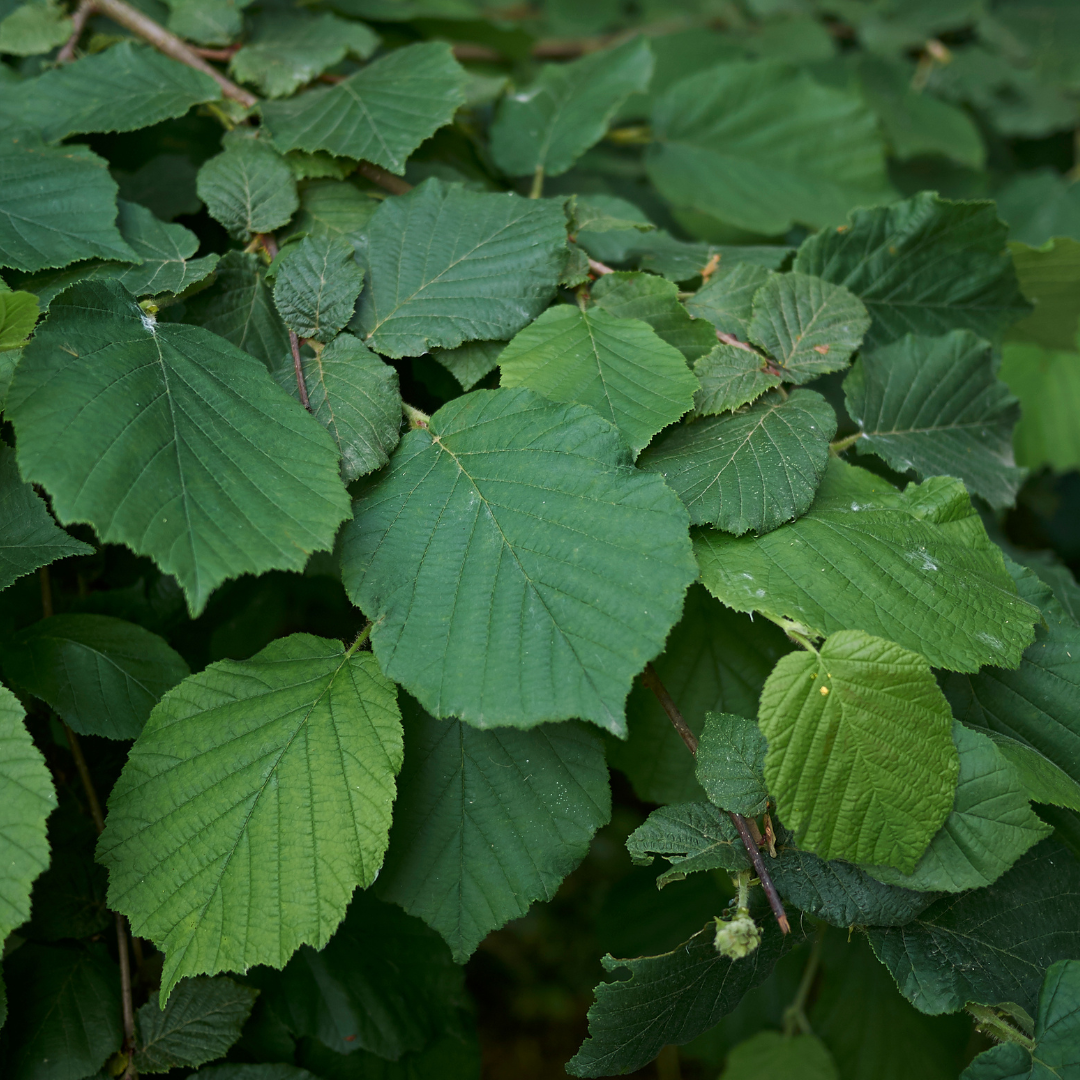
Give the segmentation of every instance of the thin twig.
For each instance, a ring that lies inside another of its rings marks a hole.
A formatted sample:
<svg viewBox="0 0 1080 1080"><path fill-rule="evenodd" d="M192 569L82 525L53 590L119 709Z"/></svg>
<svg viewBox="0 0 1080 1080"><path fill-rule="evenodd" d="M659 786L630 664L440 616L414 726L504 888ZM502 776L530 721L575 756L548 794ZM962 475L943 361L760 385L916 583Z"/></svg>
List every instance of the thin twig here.
<svg viewBox="0 0 1080 1080"><path fill-rule="evenodd" d="M395 175L377 165L362 160L357 167L357 172L393 195L401 195L406 194L412 190L413 186L402 178Z"/></svg>
<svg viewBox="0 0 1080 1080"><path fill-rule="evenodd" d="M590 272L599 277L616 272L612 268L588 256L588 264Z"/></svg>
<svg viewBox="0 0 1080 1080"><path fill-rule="evenodd" d="M92 10L106 16L142 38L166 55L208 75L216 81L224 96L239 103L246 108L253 108L258 102L256 96L243 89L224 76L193 50L187 43L123 0L92 0Z"/></svg>
<svg viewBox="0 0 1080 1080"><path fill-rule="evenodd" d="M298 335L290 328L289 333L290 345L300 400L303 406L307 411L312 412L307 392L300 354Z"/></svg>
<svg viewBox="0 0 1080 1080"><path fill-rule="evenodd" d="M729 815L739 834L782 932L786 934L790 932L790 925L781 900L770 877L757 844L751 834L748 822L742 815L728 811ZM644 684L653 692L674 727L692 754L697 754L698 740L687 724L650 663L646 665L642 678Z"/></svg>
<svg viewBox="0 0 1080 1080"><path fill-rule="evenodd" d="M128 930L126 918L120 912L114 912L117 936L121 985L121 994L124 1035L123 1049L128 1062L120 1080L134 1080L137 1074L134 1061L135 1039L135 1029L130 962L128 951Z"/></svg>
<svg viewBox="0 0 1080 1080"><path fill-rule="evenodd" d="M717 339L722 343L750 352L756 356L761 355L749 344L728 333L718 330L717 329L716 334Z"/></svg>
<svg viewBox="0 0 1080 1080"><path fill-rule="evenodd" d="M220 62L229 62L240 48L239 44L222 48L210 48L190 46L192 52L203 59L212 60Z"/></svg>
<svg viewBox="0 0 1080 1080"><path fill-rule="evenodd" d="M72 61L75 56L75 49L87 22L94 11L94 0L81 0L76 10L72 16L72 31L67 41L55 58L58 65Z"/></svg>

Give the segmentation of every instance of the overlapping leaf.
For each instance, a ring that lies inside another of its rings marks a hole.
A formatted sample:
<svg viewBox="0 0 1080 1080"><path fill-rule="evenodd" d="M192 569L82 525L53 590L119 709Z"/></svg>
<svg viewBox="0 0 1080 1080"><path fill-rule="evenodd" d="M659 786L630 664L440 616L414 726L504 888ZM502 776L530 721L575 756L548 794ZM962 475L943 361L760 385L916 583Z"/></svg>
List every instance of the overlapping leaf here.
<svg viewBox="0 0 1080 1080"><path fill-rule="evenodd" d="M295 178L287 163L267 142L242 135L228 140L223 151L205 163L199 170L197 188L199 196L206 204L209 213L239 239L248 239L252 234L270 232L287 223L299 206Z"/></svg>
<svg viewBox="0 0 1080 1080"><path fill-rule="evenodd" d="M293 221L294 229L314 238L328 236L346 238L356 250L361 244L362 232L379 205L378 201L348 181L331 179L312 182L304 185L300 193L300 208Z"/></svg>
<svg viewBox="0 0 1080 1080"><path fill-rule="evenodd" d="M884 169L884 153L874 118L856 93L823 86L804 73L778 63L733 63L719 65L678 82L656 101L651 118L655 142L646 157L649 176L661 194L677 206L694 209L740 227L767 235L782 233L796 223L819 226L839 224L853 207L890 201L891 193Z"/></svg>
<svg viewBox="0 0 1080 1080"><path fill-rule="evenodd" d="M402 760L401 728L394 690L369 652L348 656L340 643L303 634L277 639L249 661L215 663L168 693L151 715L111 795L106 829L97 855L110 869L109 906L130 916L133 933L152 939L166 955L161 987L161 1004L183 976L246 968L258 962L280 967L302 943L324 946L336 928L356 885L369 886L381 864L389 829L395 777ZM187 856L196 835L202 858L194 865Z"/></svg>
<svg viewBox="0 0 1080 1080"><path fill-rule="evenodd" d="M60 5L53 0L30 0L11 9L11 4L5 7L6 15L0 23L0 51L17 56L31 56L49 51L62 45L70 36L73 24Z"/></svg>
<svg viewBox="0 0 1080 1080"><path fill-rule="evenodd" d="M343 531L341 558L343 580L351 598L375 620L371 642L388 675L408 688L433 715L455 715L478 726L526 726L579 716L621 735L624 730L623 707L633 676L661 649L695 571L685 535L686 513L660 479L633 471L618 431L589 408L549 403L524 389L475 392L441 407L425 429L408 433L394 454L389 472L363 490L354 507L354 523Z"/></svg>
<svg viewBox="0 0 1080 1080"><path fill-rule="evenodd" d="M39 315L37 298L29 292L0 289L0 352L6 351L20 347L32 331ZM0 407L2 407L2 397L0 397Z"/></svg>
<svg viewBox="0 0 1080 1080"><path fill-rule="evenodd" d="M718 807L748 816L756 816L764 811L768 794L764 784L763 767L767 742L754 721L728 714L708 713L698 748L696 759L696 776L711 801Z"/></svg>
<svg viewBox="0 0 1080 1080"><path fill-rule="evenodd" d="M840 1074L825 1044L814 1034L786 1035L776 1031L764 1030L740 1043L728 1056L724 1072L725 1080L759 1080L764 1077L778 1077L799 1076L801 1080L839 1080Z"/></svg>
<svg viewBox="0 0 1080 1080"><path fill-rule="evenodd" d="M567 171L582 153L602 138L611 119L630 93L646 90L652 73L652 56L646 39L637 36L619 46L585 55L569 63L543 65L537 80L526 89L503 97L491 133L491 151L497 166L510 176L533 174L538 168L551 177Z"/></svg>
<svg viewBox="0 0 1080 1080"><path fill-rule="evenodd" d="M866 339L868 345L881 346L910 333L937 336L963 327L992 342L1000 341L1004 329L1028 313L1006 245L1006 226L999 220L993 202L952 202L927 191L889 207L853 211L848 225L835 230L824 230L807 239L797 253L793 269L843 285L862 301L873 320Z"/></svg>
<svg viewBox="0 0 1080 1080"><path fill-rule="evenodd" d="M285 324L300 337L313 339L323 343L329 342L352 317L363 279L363 272L356 263L352 246L344 239L325 237L306 237L285 251L278 268L274 286L274 302Z"/></svg>
<svg viewBox="0 0 1080 1080"><path fill-rule="evenodd" d="M637 865L650 865L656 855L671 863L671 868L657 878L658 887L681 880L691 873L718 869L736 871L749 868L750 862L738 832L729 815L711 802L688 802L656 809L627 839L626 846L632 860Z"/></svg>
<svg viewBox="0 0 1080 1080"><path fill-rule="evenodd" d="M1074 780L1059 766L1031 746L995 732L987 732L998 752L1013 768L1027 797L1035 802L1053 805L1080 812L1080 783Z"/></svg>
<svg viewBox="0 0 1080 1080"><path fill-rule="evenodd" d="M553 296L565 261L565 216L559 200L526 200L512 194L477 193L431 178L407 196L384 201L368 226L367 266L368 278L353 324L375 350L393 357L421 355L432 347L453 348L468 340L506 340L541 313Z"/></svg>
<svg viewBox="0 0 1080 1080"><path fill-rule="evenodd" d="M464 103L465 72L454 59L449 44L429 41L394 50L333 87L310 90L286 101L265 102L261 107L263 119L276 146L283 151L297 149L313 152L323 150L335 155L369 161L401 176L408 156L437 129L450 122L457 108Z"/></svg>
<svg viewBox="0 0 1080 1080"><path fill-rule="evenodd" d="M1034 470L1046 465L1063 472L1080 467L1080 437L1075 420L1080 404L1080 354L1076 351L1052 351L1030 343L1008 342L1004 348L1000 375L1020 402L1020 415L1013 436L1017 462Z"/></svg>
<svg viewBox="0 0 1080 1080"><path fill-rule="evenodd" d="M801 389L785 397L776 391L741 411L708 418L669 430L640 460L641 469L660 474L685 503L693 524L711 523L728 532L739 536L751 530L763 534L802 514L809 508L829 462L829 441L836 429L836 417L830 405L817 392Z"/></svg>
<svg viewBox="0 0 1080 1080"><path fill-rule="evenodd" d="M506 343L499 341L477 341L465 343L453 349L437 349L432 351L432 356L456 378L464 390L470 390L497 366Z"/></svg>
<svg viewBox="0 0 1080 1080"><path fill-rule="evenodd" d="M1075 350L1077 346L1077 333L1080 320L1080 301L1077 296L1077 286L1080 281L1080 242L1067 236L1057 236L1036 249L1017 242L1009 245L1022 293L1035 304L1035 311L1012 326L1008 333L1008 340L1030 342L1049 350Z"/></svg>
<svg viewBox="0 0 1080 1080"><path fill-rule="evenodd" d="M693 365L700 385L695 395L695 411L698 415L709 416L732 411L759 398L769 389L781 385L781 377L771 371L764 358L756 351L724 343L716 346Z"/></svg>
<svg viewBox="0 0 1080 1080"><path fill-rule="evenodd" d="M959 761L951 736L951 713L924 657L859 631L842 631L827 638L818 653L800 651L781 658L763 688L758 722L768 742L764 776L782 819L797 832L799 843L824 859L841 858L852 862L884 864L910 873L952 807Z"/></svg>
<svg viewBox="0 0 1080 1080"><path fill-rule="evenodd" d="M861 437L855 445L860 453L875 453L897 471L914 470L920 478L930 475L956 475L997 509L1013 504L1025 472L1015 467L1012 446L1012 430L1020 414L1019 403L996 375L990 345L967 330L956 330L937 338L907 335L892 344L863 354L844 382L846 409L860 427Z"/></svg>
<svg viewBox="0 0 1080 1080"><path fill-rule="evenodd" d="M59 519L93 523L104 542L124 542L179 578L194 614L202 610L211 591L227 577L279 567L301 569L312 550L329 550L338 525L348 513L347 497L338 476L337 450L326 431L280 390L260 363L201 328L153 322L116 282L90 282L72 287L53 302L49 316L25 351L8 396L6 412L17 428L20 469L50 492Z"/></svg>
<svg viewBox="0 0 1080 1080"><path fill-rule="evenodd" d="M533 900L551 900L562 881L586 854L594 833L610 816L610 795L601 741L579 724L550 725L525 732L504 728L483 732L456 720L437 721L405 698L406 764L401 775L390 848L376 888L379 894L425 920L445 938L458 962L464 962L488 932L525 913Z"/></svg>
<svg viewBox="0 0 1080 1080"><path fill-rule="evenodd" d="M633 452L638 453L658 431L675 421L691 409L696 384L681 352L658 336L648 324L638 319L620 318L601 308L582 310L571 304L551 307L513 339L499 357L502 386L524 386L552 400L591 406L618 428Z"/></svg>
<svg viewBox="0 0 1080 1080"><path fill-rule="evenodd" d="M151 710L164 693L189 673L187 663L158 636L133 623L105 615L67 614L44 619L19 632L3 650L3 667L7 681L43 699L75 732L121 739L137 738Z"/></svg>
<svg viewBox="0 0 1080 1080"><path fill-rule="evenodd" d="M934 666L972 673L985 663L1014 668L1033 636L1038 610L1019 597L1003 563L1000 550L990 541L960 482L946 478L933 478L899 492L879 477L833 458L810 511L800 519L763 536L735 538L713 530L696 531L695 548L705 586L724 603L743 611L762 611L775 618L792 618L820 637L844 629L859 629L924 654Z"/></svg>
<svg viewBox="0 0 1080 1080"><path fill-rule="evenodd" d="M686 301L687 310L696 318L706 320L718 330L747 340L753 311L753 298L760 288L769 280L770 272L766 266L751 262L726 262L722 256L720 267L698 291Z"/></svg>

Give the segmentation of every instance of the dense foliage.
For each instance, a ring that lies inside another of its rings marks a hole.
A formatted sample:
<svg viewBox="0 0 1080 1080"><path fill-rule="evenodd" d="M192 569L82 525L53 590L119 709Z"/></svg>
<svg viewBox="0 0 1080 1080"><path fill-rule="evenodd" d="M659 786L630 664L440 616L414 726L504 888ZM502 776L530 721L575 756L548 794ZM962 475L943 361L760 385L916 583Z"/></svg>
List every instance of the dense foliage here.
<svg viewBox="0 0 1080 1080"><path fill-rule="evenodd" d="M204 1075L212 1080L471 1080L569 1075L874 1080L1080 1076L1080 590L1067 564L1080 557L1080 162L1080 8L1071 0L561 0L502 8L458 0L0 0L0 940L0 1073L11 1080Z"/></svg>

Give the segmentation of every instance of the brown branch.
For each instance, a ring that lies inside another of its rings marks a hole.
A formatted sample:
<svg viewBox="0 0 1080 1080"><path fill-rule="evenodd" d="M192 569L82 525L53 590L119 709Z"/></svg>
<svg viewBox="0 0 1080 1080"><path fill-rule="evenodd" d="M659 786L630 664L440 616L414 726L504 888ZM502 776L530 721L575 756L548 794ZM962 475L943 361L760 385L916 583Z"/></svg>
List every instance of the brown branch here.
<svg viewBox="0 0 1080 1080"><path fill-rule="evenodd" d="M220 48L210 48L189 46L192 52L203 59L225 62L229 62L242 46L236 45Z"/></svg>
<svg viewBox="0 0 1080 1080"><path fill-rule="evenodd" d="M106 16L145 40L166 55L208 75L216 81L225 97L237 102L246 108L253 108L259 100L252 94L238 86L215 69L190 46L178 37L123 0L92 0L91 10Z"/></svg>
<svg viewBox="0 0 1080 1080"><path fill-rule="evenodd" d="M299 341L296 333L290 328L289 337L296 379L301 403L307 411L312 412L306 388L299 348Z"/></svg>
<svg viewBox="0 0 1080 1080"><path fill-rule="evenodd" d="M76 10L72 16L72 31L67 41L56 57L56 63L63 64L74 60L76 46L88 20L94 11L94 0L81 0Z"/></svg>
<svg viewBox="0 0 1080 1080"><path fill-rule="evenodd" d="M588 262L589 270L597 277L607 275L615 272L612 268L588 256Z"/></svg>
<svg viewBox="0 0 1080 1080"><path fill-rule="evenodd" d="M357 167L357 172L393 195L403 195L412 190L413 186L405 180L374 164L362 160Z"/></svg>
<svg viewBox="0 0 1080 1080"><path fill-rule="evenodd" d="M784 907L768 872L758 846L751 834L749 822L743 815L728 811L729 815L739 834L782 932L786 934L790 932L790 925ZM646 665L642 678L643 683L653 692L674 727L692 754L697 754L698 740L687 724L650 663Z"/></svg>
<svg viewBox="0 0 1080 1080"><path fill-rule="evenodd" d="M750 352L756 356L761 356L750 344L742 341L733 335L719 330L716 330L716 338L722 343Z"/></svg>

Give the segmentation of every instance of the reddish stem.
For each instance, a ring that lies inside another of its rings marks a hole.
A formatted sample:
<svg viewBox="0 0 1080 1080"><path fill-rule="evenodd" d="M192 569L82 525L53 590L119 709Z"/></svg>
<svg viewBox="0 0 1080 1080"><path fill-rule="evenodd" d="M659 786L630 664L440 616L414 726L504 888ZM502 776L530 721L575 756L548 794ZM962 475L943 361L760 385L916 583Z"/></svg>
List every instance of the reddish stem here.
<svg viewBox="0 0 1080 1080"><path fill-rule="evenodd" d="M413 186L405 180L374 164L362 160L357 167L357 171L371 181L393 195L402 195L411 191Z"/></svg>
<svg viewBox="0 0 1080 1080"><path fill-rule="evenodd" d="M612 268L590 257L588 259L588 265L591 272L598 277L616 272Z"/></svg>
<svg viewBox="0 0 1080 1080"><path fill-rule="evenodd" d="M67 41L56 57L57 64L63 64L74 60L76 46L88 20L94 11L94 0L81 0L76 10L72 16L72 31Z"/></svg>

